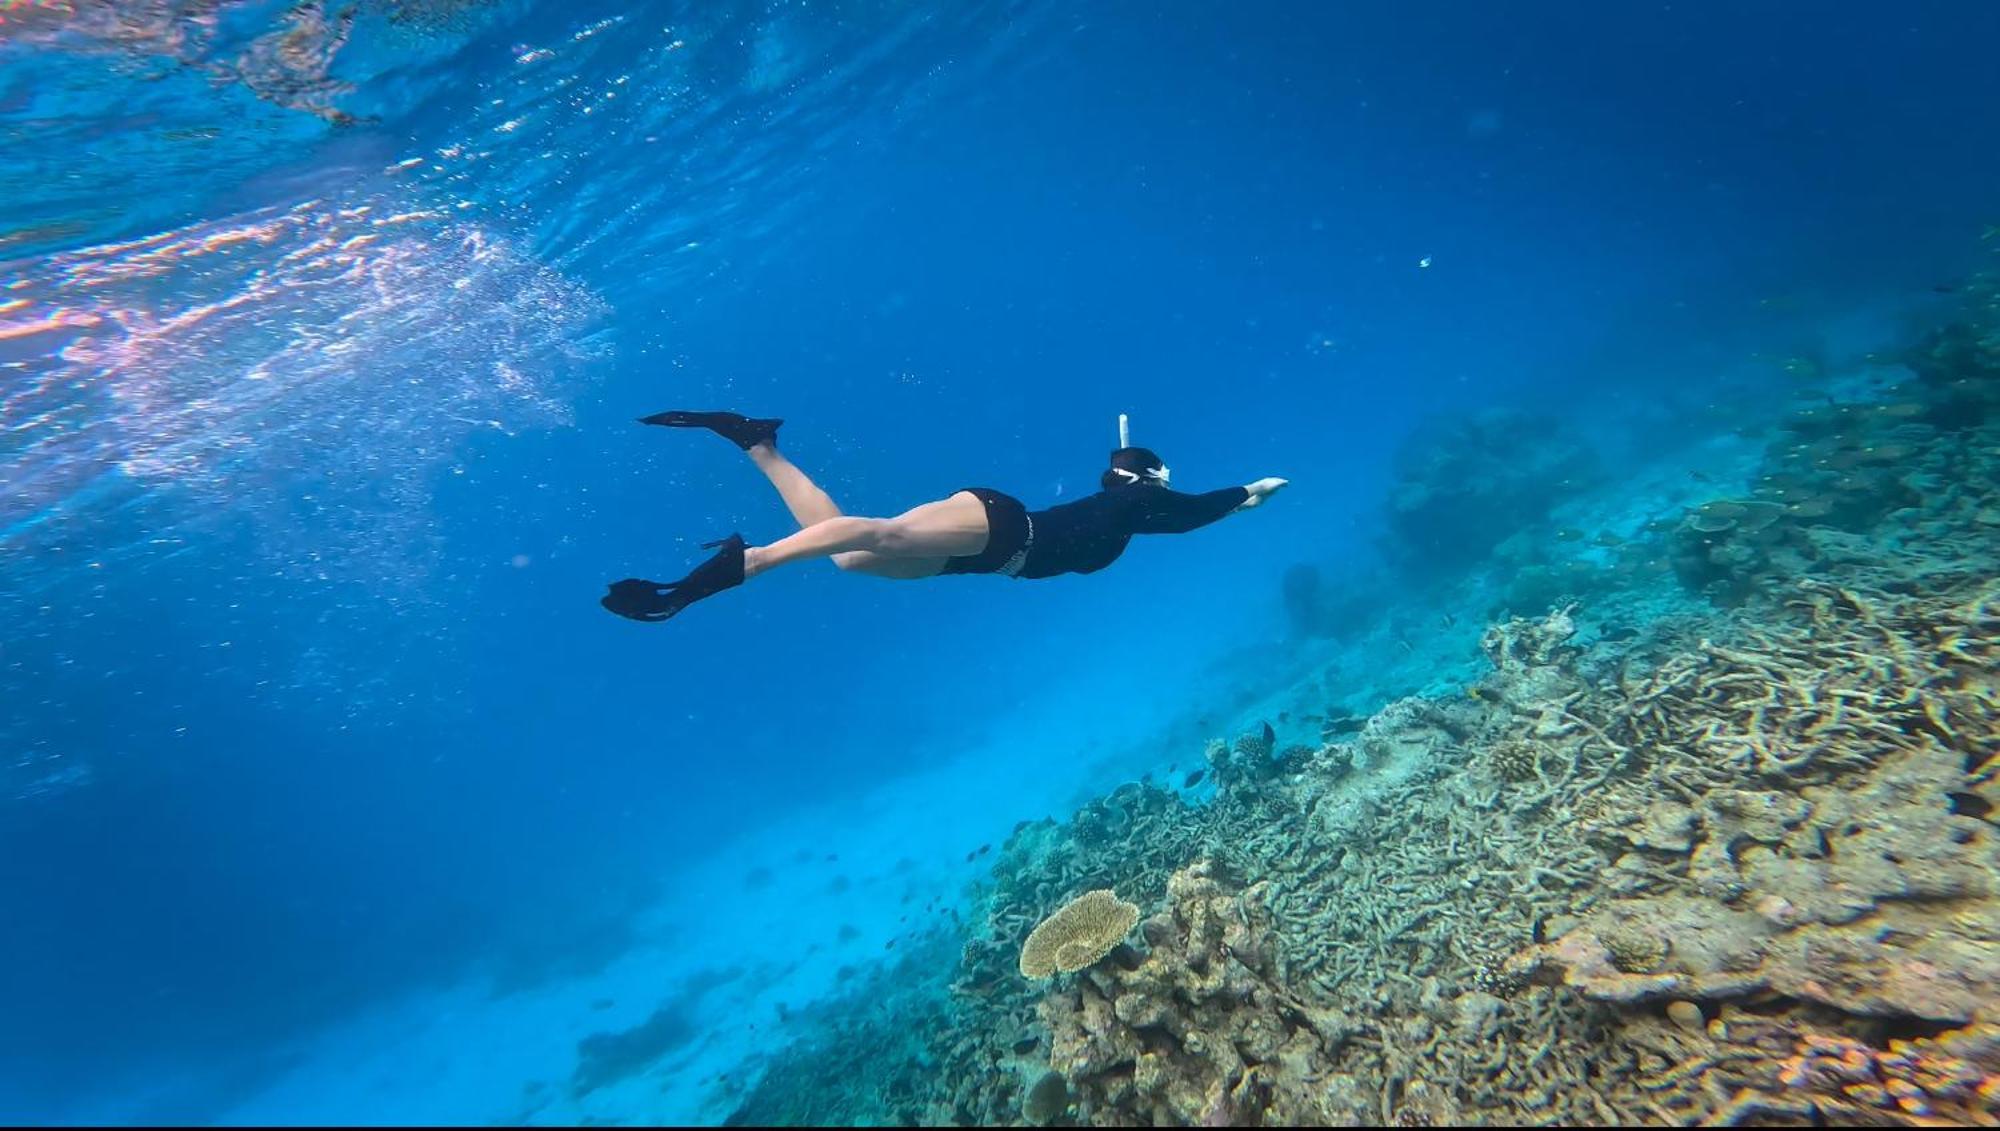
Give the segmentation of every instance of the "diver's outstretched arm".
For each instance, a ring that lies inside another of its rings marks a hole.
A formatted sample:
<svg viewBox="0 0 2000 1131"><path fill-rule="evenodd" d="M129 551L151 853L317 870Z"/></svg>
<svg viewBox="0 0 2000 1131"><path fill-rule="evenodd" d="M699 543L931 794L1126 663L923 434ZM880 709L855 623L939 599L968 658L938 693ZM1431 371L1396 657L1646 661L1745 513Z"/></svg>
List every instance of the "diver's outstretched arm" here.
<svg viewBox="0 0 2000 1131"><path fill-rule="evenodd" d="M1284 479L1266 478L1245 486L1226 488L1200 494L1187 494L1164 488L1140 487L1128 488L1123 494L1133 508L1131 529L1136 533L1187 533L1217 521L1232 513L1256 506L1286 483Z"/></svg>
<svg viewBox="0 0 2000 1131"><path fill-rule="evenodd" d="M1288 484L1288 480L1275 477L1266 477L1245 486L1245 490L1248 496L1238 509L1246 509L1258 506L1266 499Z"/></svg>

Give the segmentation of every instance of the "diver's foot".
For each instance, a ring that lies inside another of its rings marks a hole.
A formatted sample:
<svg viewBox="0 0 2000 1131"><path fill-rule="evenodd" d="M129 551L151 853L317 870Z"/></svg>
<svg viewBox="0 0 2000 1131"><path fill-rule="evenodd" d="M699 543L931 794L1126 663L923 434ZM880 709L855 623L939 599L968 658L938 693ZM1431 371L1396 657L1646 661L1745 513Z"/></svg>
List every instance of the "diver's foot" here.
<svg viewBox="0 0 2000 1131"><path fill-rule="evenodd" d="M724 437L746 451L760 444L766 444L775 447L776 435L783 419L757 419L730 412L700 412L675 410L663 412L640 418L642 424L676 427L706 428Z"/></svg>
<svg viewBox="0 0 2000 1131"><path fill-rule="evenodd" d="M655 622L669 619L696 601L742 584L745 577L745 553L747 545L739 534L703 545L703 549L718 549L717 553L680 581L665 583L629 578L612 584L599 604L615 614L643 622Z"/></svg>

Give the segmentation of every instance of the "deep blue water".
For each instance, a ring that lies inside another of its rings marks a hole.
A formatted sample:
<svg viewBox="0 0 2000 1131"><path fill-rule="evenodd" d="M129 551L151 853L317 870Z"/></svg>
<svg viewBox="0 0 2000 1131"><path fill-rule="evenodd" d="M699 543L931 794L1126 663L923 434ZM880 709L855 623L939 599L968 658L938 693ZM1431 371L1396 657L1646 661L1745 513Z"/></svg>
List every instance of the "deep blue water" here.
<svg viewBox="0 0 2000 1131"><path fill-rule="evenodd" d="M1279 631L1278 578L1293 562L1367 557L1397 444L1427 414L1506 404L1557 415L1626 456L1697 437L1690 411L1757 395L1744 344L1786 335L1810 349L1823 315L1950 279L1997 216L2000 8L1974 2L1906 5L1051 5L473 4L419 31L364 3L328 74L351 90L280 97L203 69L283 24L284 5L230 4L206 49L105 45L55 16L0 25L0 257L0 320L47 323L0 337L0 640L0 923L0 1116L66 1119L88 1093L137 1087L165 1066L201 1064L215 1082L176 1112L199 1120L270 1066L258 1051L378 1000L479 967L545 971L595 960L680 861L745 828L940 762L1055 684L1100 688L1095 724L1117 729L1134 680ZM890 513L976 482L1043 504L1092 488L1122 410L1190 490L1282 474L1293 486L1268 508L1209 532L1139 545L1105 574L1029 584L973 577L902 586L799 567L650 628L607 617L594 603L606 580L682 573L707 539L788 529L770 490L720 441L637 427L634 416L684 404L786 416L785 448L852 513ZM112 5L176 27L171 5ZM173 255L130 245L169 232Z"/></svg>

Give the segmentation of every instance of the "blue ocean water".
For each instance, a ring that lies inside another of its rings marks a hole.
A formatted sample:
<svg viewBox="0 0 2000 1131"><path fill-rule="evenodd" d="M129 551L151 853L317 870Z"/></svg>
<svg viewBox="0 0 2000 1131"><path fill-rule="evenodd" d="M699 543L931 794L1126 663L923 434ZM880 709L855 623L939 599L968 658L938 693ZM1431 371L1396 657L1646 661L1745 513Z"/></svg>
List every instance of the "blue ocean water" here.
<svg viewBox="0 0 2000 1131"><path fill-rule="evenodd" d="M1675 452L1731 466L1730 428L1795 396L1781 357L1858 354L1982 261L2000 170L1992 5L1237 5L313 2L20 4L0 9L0 787L0 1116L27 1121L722 1119L715 1075L786 1040L780 1018L890 952L914 909L949 909L1010 829L1198 751L1305 664L1367 666L1294 641L1283 579L1304 562L1334 586L1380 559L1400 450L1432 418L1508 409L1600 454L1596 486L1636 485ZM784 416L786 451L851 513L886 514L981 483L1042 506L1092 492L1123 412L1189 491L1285 476L1271 505L1188 536L1143 539L1107 572L1040 582L960 577L907 585L794 566L654 626L607 617L595 599L616 577L678 577L729 531L768 541L791 528L773 493L728 444L633 423L672 406ZM676 1072L644 1097L564 1085L593 1034L635 1032L660 1015ZM1464 675L1476 629L1373 684L1334 689L1358 709ZM1446 544L1395 573L1408 599L1491 548Z"/></svg>

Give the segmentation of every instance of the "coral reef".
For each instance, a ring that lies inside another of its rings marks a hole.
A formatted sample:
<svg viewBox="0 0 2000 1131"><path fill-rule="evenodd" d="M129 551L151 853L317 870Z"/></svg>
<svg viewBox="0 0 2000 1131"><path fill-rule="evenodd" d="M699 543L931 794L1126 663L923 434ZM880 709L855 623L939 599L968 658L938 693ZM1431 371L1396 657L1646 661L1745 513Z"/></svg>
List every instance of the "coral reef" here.
<svg viewBox="0 0 2000 1131"><path fill-rule="evenodd" d="M958 943L942 930L927 932L900 951L902 958L854 980L847 994L797 1012L790 1023L798 1038L762 1062L741 1066L710 1083L719 1100L729 1104L725 1126L913 1126L955 1121L938 1103L937 1050L965 1041L947 980ZM1000 1103L1017 1104L1018 1076L1011 1072L986 1081L982 1087ZM1019 1060L1008 1048L990 1052L991 1034L980 1034L981 1068L990 1073L998 1063L1014 1064Z"/></svg>
<svg viewBox="0 0 2000 1131"><path fill-rule="evenodd" d="M1142 930L1150 951L1141 959L1094 970L1072 988L1044 999L1039 1015L1051 1034L1051 1063L1075 1091L1078 1117L1086 1122L1221 1125L1295 1124L1321 1121L1315 1095L1331 1064L1330 1054L1353 1030L1351 1023L1334 1012L1312 1009L1295 999L1277 983L1270 913L1263 903L1266 884L1234 894L1215 879L1213 862L1202 860L1175 874L1168 884L1168 909L1146 920Z"/></svg>
<svg viewBox="0 0 2000 1131"><path fill-rule="evenodd" d="M571 1081L574 1094L580 1096L647 1070L653 1063L692 1042L702 1032L691 1020L707 989L692 984L659 1004L646 1021L629 1029L594 1033L578 1042L578 1062Z"/></svg>
<svg viewBox="0 0 2000 1131"><path fill-rule="evenodd" d="M1518 954L1519 972L1554 970L1589 997L1620 1002L1668 996L1709 1000L1772 992L1858 1015L1912 1016L1937 1021L1969 1022L1984 1003L2000 1001L2000 900L2000 845L1986 821L1954 813L1952 797L1965 784L1964 753L1923 732L1887 741L1864 729L1858 749L1876 751L1881 760L1850 786L1805 786L1800 792L1710 788L1693 807L1701 832L1690 850L1650 850L1653 875L1676 881L1658 895L1609 901L1558 940ZM1655 940L1672 963L1622 961L1621 939ZM1983 746L2000 738L1990 723L1972 739Z"/></svg>
<svg viewBox="0 0 2000 1131"><path fill-rule="evenodd" d="M1314 748L1294 744L1279 752L1275 730L1265 722L1258 729L1238 736L1233 743L1220 739L1213 740L1206 746L1205 757L1215 781L1225 790L1233 786L1267 781L1278 775L1295 772L1315 753Z"/></svg>
<svg viewBox="0 0 2000 1131"><path fill-rule="evenodd" d="M1137 906L1120 900L1109 888L1087 891L1057 910L1034 929L1023 944L1019 960L1019 971L1025 978L1045 979L1059 972L1070 973L1085 969L1104 957L1128 935L1140 917Z"/></svg>
<svg viewBox="0 0 2000 1131"><path fill-rule="evenodd" d="M1975 312L1916 346L1911 377L1873 401L1808 407L1783 420L1748 491L1691 505L1602 555L1612 563L1534 581L1552 600L1500 618L1478 638L1487 669L1456 694L1400 695L1366 716L1327 713L1316 746L1278 746L1270 728L1209 744L1212 799L1130 784L1058 821L1022 825L1000 854L947 992L902 1014L924 1052L866 1070L921 1093L902 1108L934 1123L1113 1125L1989 1124L2000 1116L2000 673L2000 350L1993 317ZM1407 459L1394 536L1411 555L1434 549L1454 516L1491 505L1468 529L1481 554L1536 527L1582 457L1568 446L1544 458L1525 445L1520 475L1432 446ZM1029 929L1080 891L1123 891L1142 913L1141 940L1054 982L1024 980L1014 960ZM1512 435L1492 419L1468 429L1491 451Z"/></svg>
<svg viewBox="0 0 2000 1131"><path fill-rule="evenodd" d="M1388 500L1386 554L1399 570L1428 577L1460 570L1487 554L1498 543L1522 530L1542 523L1555 502L1581 492L1598 473L1597 459L1559 419L1512 409L1494 409L1432 421L1406 441L1396 459L1397 480Z"/></svg>
<svg viewBox="0 0 2000 1131"><path fill-rule="evenodd" d="M1717 1123L1733 1126L1754 1115L1788 1114L1797 1117L1830 1118L1859 1125L1914 1122L1935 1126L2000 1125L2000 1025L1981 1023L1931 1038L1889 1041L1885 1050L1851 1038L1813 1034L1800 1040L1797 1053L1783 1062L1775 1080L1783 1094L1746 1089L1718 1116Z"/></svg>

